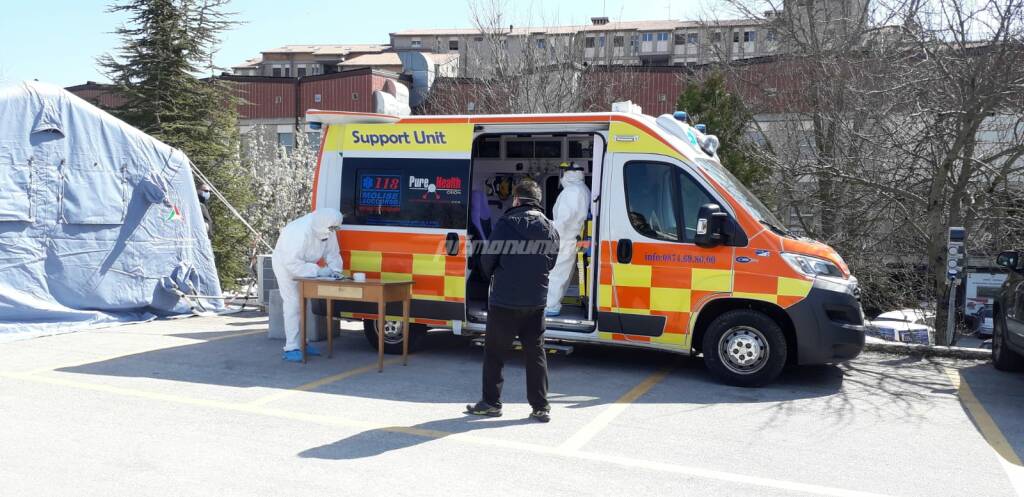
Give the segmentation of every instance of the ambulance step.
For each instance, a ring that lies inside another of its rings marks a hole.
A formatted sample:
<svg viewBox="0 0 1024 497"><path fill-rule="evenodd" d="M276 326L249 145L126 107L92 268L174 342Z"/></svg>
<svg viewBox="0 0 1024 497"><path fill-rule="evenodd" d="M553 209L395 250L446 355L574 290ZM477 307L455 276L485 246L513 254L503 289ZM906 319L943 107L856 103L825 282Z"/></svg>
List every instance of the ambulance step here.
<svg viewBox="0 0 1024 497"><path fill-rule="evenodd" d="M543 346L547 353L552 354L559 354L568 355L572 353L574 349L572 345L567 345L551 343L545 343ZM472 344L476 346L483 347L485 346L485 341L484 337L472 338ZM514 340L513 344L514 350L521 350L522 346L520 340Z"/></svg>

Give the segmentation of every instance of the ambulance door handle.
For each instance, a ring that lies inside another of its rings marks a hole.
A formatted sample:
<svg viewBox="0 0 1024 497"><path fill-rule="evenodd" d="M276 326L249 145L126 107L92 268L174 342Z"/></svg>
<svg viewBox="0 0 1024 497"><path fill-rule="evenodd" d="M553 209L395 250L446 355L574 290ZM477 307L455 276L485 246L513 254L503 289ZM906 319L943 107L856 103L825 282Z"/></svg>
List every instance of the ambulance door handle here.
<svg viewBox="0 0 1024 497"><path fill-rule="evenodd" d="M458 255L459 251L459 238L457 233L453 232L449 232L446 237L445 245L446 249L447 255L452 256Z"/></svg>
<svg viewBox="0 0 1024 497"><path fill-rule="evenodd" d="M625 264L631 262L632 254L632 241L629 239L620 239L617 243L617 262Z"/></svg>

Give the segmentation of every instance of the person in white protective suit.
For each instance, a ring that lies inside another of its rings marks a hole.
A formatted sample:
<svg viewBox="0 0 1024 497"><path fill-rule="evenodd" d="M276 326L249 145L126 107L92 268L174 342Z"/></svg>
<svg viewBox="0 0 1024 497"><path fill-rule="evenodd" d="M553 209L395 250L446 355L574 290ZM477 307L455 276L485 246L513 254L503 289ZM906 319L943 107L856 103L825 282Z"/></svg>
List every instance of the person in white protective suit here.
<svg viewBox="0 0 1024 497"><path fill-rule="evenodd" d="M559 251L554 268L550 271L545 314L549 316L558 316L561 311L561 300L569 286L573 269L576 263L577 238L590 213L591 201L591 192L584 182L584 170L572 163L565 169L560 182L563 188L556 200L553 210L553 223L560 237Z"/></svg>
<svg viewBox="0 0 1024 497"><path fill-rule="evenodd" d="M310 345L300 344L300 311L300 287L295 278L312 277L341 277L343 264L335 231L342 223L342 213L336 209L328 208L320 208L312 212L290 222L281 231L272 256L272 267L277 280L282 301L286 341L282 358L287 361L300 362L302 358L300 346L306 345L306 354L311 355L319 355L319 351ZM322 258L326 263L326 267L320 267L318 263Z"/></svg>

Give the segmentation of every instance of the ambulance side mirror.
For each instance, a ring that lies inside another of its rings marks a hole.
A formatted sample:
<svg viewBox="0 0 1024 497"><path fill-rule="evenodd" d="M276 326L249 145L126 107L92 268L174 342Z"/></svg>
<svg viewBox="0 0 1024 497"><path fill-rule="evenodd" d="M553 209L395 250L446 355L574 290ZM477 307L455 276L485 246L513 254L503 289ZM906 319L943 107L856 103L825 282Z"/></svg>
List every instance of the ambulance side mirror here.
<svg viewBox="0 0 1024 497"><path fill-rule="evenodd" d="M697 246L708 248L720 245L724 242L724 230L726 222L729 217L727 213L722 211L720 205L709 203L701 206L698 212L698 216L694 241Z"/></svg>

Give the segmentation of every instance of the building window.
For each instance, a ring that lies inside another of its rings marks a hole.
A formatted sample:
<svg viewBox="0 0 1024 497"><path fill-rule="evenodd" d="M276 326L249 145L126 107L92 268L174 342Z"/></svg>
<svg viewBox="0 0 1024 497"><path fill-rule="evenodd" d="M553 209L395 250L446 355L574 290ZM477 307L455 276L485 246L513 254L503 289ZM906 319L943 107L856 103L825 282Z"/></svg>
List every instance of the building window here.
<svg viewBox="0 0 1024 497"><path fill-rule="evenodd" d="M474 37L474 41L477 42L481 42L483 41L483 37L481 36L476 36L478 37Z"/></svg>
<svg viewBox="0 0 1024 497"><path fill-rule="evenodd" d="M654 34L652 33L646 32L641 35L642 37L642 41L646 42L653 41L653 38Z"/></svg>
<svg viewBox="0 0 1024 497"><path fill-rule="evenodd" d="M451 51L458 51L459 49L459 41L457 40L449 40L448 45L448 49Z"/></svg>
<svg viewBox="0 0 1024 497"><path fill-rule="evenodd" d="M291 75L290 67L285 67L284 70L284 76L286 77L290 77Z"/></svg>
<svg viewBox="0 0 1024 497"><path fill-rule="evenodd" d="M595 47L595 38L593 37L586 37L585 40L585 47L587 48L591 48Z"/></svg>
<svg viewBox="0 0 1024 497"><path fill-rule="evenodd" d="M738 31L734 31L736 32L733 32L733 41L734 43L738 43L740 40L740 34Z"/></svg>
<svg viewBox="0 0 1024 497"><path fill-rule="evenodd" d="M538 38L536 41L536 47L540 49L544 49L546 46L546 40L543 38Z"/></svg>
<svg viewBox="0 0 1024 497"><path fill-rule="evenodd" d="M669 33L667 32L659 32L656 37L657 41L668 41L669 37Z"/></svg>
<svg viewBox="0 0 1024 497"><path fill-rule="evenodd" d="M279 104L283 103L283 97L280 95L278 95L274 97L274 102L275 104Z"/></svg>
<svg viewBox="0 0 1024 497"><path fill-rule="evenodd" d="M775 31L773 30L768 30L766 33L766 41L770 42L775 41L776 35Z"/></svg>
<svg viewBox="0 0 1024 497"><path fill-rule="evenodd" d="M605 47L606 40L605 36L601 36L597 38L598 43L598 47Z"/></svg>
<svg viewBox="0 0 1024 497"><path fill-rule="evenodd" d="M755 42L756 40L756 32L754 31L745 31L744 34L744 42Z"/></svg>
<svg viewBox="0 0 1024 497"><path fill-rule="evenodd" d="M273 67L275 68L272 68L272 76L275 77L279 77L282 75L281 68L277 67Z"/></svg>
<svg viewBox="0 0 1024 497"><path fill-rule="evenodd" d="M422 44L421 40L417 39L413 39L412 41L411 39L411 48L421 48Z"/></svg>
<svg viewBox="0 0 1024 497"><path fill-rule="evenodd" d="M359 100L359 93L357 92L353 92L351 95L352 100L354 101Z"/></svg>
<svg viewBox="0 0 1024 497"><path fill-rule="evenodd" d="M299 67L297 70L297 76L300 77L305 77L306 75L306 68L304 67Z"/></svg>
<svg viewBox="0 0 1024 497"><path fill-rule="evenodd" d="M294 133L289 132L285 133L278 132L278 144L286 149L290 151L294 147L295 141L295 137Z"/></svg>
<svg viewBox="0 0 1024 497"><path fill-rule="evenodd" d="M674 44L677 45L683 45L685 44L687 39L687 35L683 34L675 34L674 39Z"/></svg>
<svg viewBox="0 0 1024 497"><path fill-rule="evenodd" d="M687 43L690 44L694 44L694 45L699 43L699 34L697 33L690 33L688 34L687 35Z"/></svg>
<svg viewBox="0 0 1024 497"><path fill-rule="evenodd" d="M624 37L622 36L614 36L613 39L613 47L623 47L624 45Z"/></svg>
<svg viewBox="0 0 1024 497"><path fill-rule="evenodd" d="M665 94L658 94L658 102L666 102L667 100L667 95Z"/></svg>
<svg viewBox="0 0 1024 497"><path fill-rule="evenodd" d="M722 40L722 33L717 31L712 33L712 41L716 43L720 43Z"/></svg>
<svg viewBox="0 0 1024 497"><path fill-rule="evenodd" d="M314 102L317 103L321 103L322 99L322 95L320 94L315 94L314 97Z"/></svg>
<svg viewBox="0 0 1024 497"><path fill-rule="evenodd" d="M307 142L307 145L315 147L319 147L321 132L319 131L307 131L305 134Z"/></svg>

